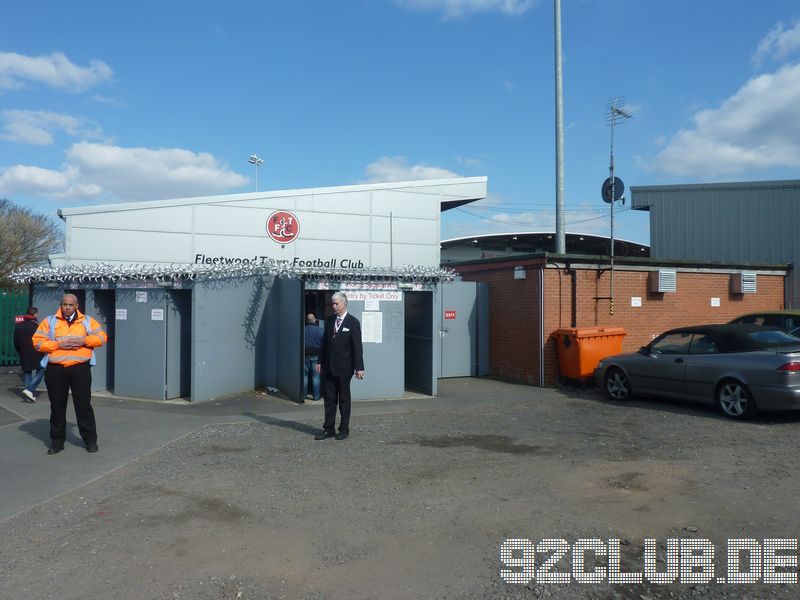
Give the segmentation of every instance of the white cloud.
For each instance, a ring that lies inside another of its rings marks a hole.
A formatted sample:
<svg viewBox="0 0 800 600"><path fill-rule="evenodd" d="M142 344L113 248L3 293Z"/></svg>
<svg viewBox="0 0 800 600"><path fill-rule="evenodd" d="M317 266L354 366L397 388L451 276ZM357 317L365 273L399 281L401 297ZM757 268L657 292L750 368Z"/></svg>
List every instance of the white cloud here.
<svg viewBox="0 0 800 600"><path fill-rule="evenodd" d="M250 179L232 171L208 153L198 153L176 148L159 149L127 148L105 144L82 142L72 145L67 152L67 159L60 171L22 165L13 166L0 173L0 193L7 195L18 194L50 197L56 199L93 199L101 197L107 201L148 200L218 194L245 185Z"/></svg>
<svg viewBox="0 0 800 600"><path fill-rule="evenodd" d="M652 166L657 171L668 175L708 177L776 167L800 167L800 161L800 81L800 65L786 65L774 73L757 76L750 80L717 108L698 111L693 117L694 124L692 128L680 130L657 156Z"/></svg>
<svg viewBox="0 0 800 600"><path fill-rule="evenodd" d="M62 172L33 166L17 165L3 171L0 175L0 192L9 194L13 193L37 196L50 196L56 198L95 198L103 192L99 185L81 182L74 169L67 167Z"/></svg>
<svg viewBox="0 0 800 600"><path fill-rule="evenodd" d="M539 0L395 0L396 4L401 7L417 10L430 10L441 11L445 18L461 18L475 13L492 11L515 16L521 15L537 4Z"/></svg>
<svg viewBox="0 0 800 600"><path fill-rule="evenodd" d="M95 94L92 98L93 101L98 103L114 107L122 107L126 105L123 101L113 98L109 97L99 94Z"/></svg>
<svg viewBox="0 0 800 600"><path fill-rule="evenodd" d="M382 157L367 166L365 170L365 182L388 182L432 179L455 178L461 176L446 169L438 167L421 165L410 165L405 157L399 156L395 157Z"/></svg>
<svg viewBox="0 0 800 600"><path fill-rule="evenodd" d="M31 81L74 92L79 92L101 83L112 79L113 71L105 62L98 60L90 60L88 67L81 67L71 62L63 53L57 52L50 55L33 57L11 52L0 52L0 89L14 89L22 87L25 81Z"/></svg>
<svg viewBox="0 0 800 600"><path fill-rule="evenodd" d="M783 23L778 23L760 42L751 60L754 65L758 66L768 58L772 58L775 60L784 60L793 52L800 49L800 20L789 29L784 29Z"/></svg>
<svg viewBox="0 0 800 600"><path fill-rule="evenodd" d="M102 139L102 132L99 127L84 120L73 116L45 111L5 110L0 113L0 120L3 125L3 131L0 135L0 139L32 145L48 145L54 142L53 134L60 131L72 136L78 136L89 139Z"/></svg>
<svg viewBox="0 0 800 600"><path fill-rule="evenodd" d="M479 158L471 157L467 157L457 156L456 161L460 164L466 167L482 167L484 162Z"/></svg>

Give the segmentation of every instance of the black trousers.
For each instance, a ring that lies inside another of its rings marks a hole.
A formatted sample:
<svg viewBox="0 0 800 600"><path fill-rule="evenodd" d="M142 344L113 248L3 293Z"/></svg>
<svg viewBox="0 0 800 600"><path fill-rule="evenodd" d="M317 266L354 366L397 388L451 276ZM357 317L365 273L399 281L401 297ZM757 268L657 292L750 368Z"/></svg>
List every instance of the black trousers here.
<svg viewBox="0 0 800 600"><path fill-rule="evenodd" d="M72 393L75 414L80 434L86 444L97 442L96 424L93 410L91 406L91 365L87 362L67 367L56 364L48 363L44 377L51 406L50 425L50 435L53 445L63 445L66 438L66 415L69 389Z"/></svg>
<svg viewBox="0 0 800 600"><path fill-rule="evenodd" d="M340 416L340 421L339 432L349 432L349 425L351 406L350 383L352 376L341 377L330 375L324 375L324 397L325 417L323 429L331 432L335 431L336 413L338 405Z"/></svg>

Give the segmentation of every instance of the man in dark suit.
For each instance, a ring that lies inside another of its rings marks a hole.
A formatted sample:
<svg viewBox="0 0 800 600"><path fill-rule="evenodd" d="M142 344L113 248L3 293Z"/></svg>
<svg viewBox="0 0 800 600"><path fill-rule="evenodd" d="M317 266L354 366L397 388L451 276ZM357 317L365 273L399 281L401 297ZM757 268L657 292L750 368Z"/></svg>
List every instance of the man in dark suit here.
<svg viewBox="0 0 800 600"><path fill-rule="evenodd" d="M357 379L364 379L364 368L361 329L360 322L347 312L347 296L341 292L335 292L332 297L332 306L335 314L326 319L325 331L320 347L319 362L315 368L324 375L324 394L325 418L322 432L315 437L316 440L324 440L334 436L338 440L345 440L349 434L349 422L351 407L350 382L354 373ZM335 435L335 427L337 404L340 412L339 432Z"/></svg>

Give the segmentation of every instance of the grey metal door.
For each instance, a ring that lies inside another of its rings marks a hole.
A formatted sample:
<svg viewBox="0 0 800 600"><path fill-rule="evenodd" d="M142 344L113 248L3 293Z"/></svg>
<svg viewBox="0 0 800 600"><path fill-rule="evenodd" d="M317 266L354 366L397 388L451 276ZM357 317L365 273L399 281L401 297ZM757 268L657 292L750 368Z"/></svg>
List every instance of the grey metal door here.
<svg viewBox="0 0 800 600"><path fill-rule="evenodd" d="M304 396L303 376L304 364L304 328L303 303L303 283L296 279L276 279L274 284L273 293L277 292L278 311L275 338L271 341L277 348L278 388L291 400L300 402Z"/></svg>
<svg viewBox="0 0 800 600"><path fill-rule="evenodd" d="M161 289L117 289L116 309L124 312L116 317L116 324L114 389L115 395L160 400L165 399L166 331L164 312L166 307L165 292Z"/></svg>
<svg viewBox="0 0 800 600"><path fill-rule="evenodd" d="M473 376L477 375L478 351L478 283L472 282L456 281L442 286L442 302L438 318L440 325L441 347L441 370L440 377L454 377Z"/></svg>

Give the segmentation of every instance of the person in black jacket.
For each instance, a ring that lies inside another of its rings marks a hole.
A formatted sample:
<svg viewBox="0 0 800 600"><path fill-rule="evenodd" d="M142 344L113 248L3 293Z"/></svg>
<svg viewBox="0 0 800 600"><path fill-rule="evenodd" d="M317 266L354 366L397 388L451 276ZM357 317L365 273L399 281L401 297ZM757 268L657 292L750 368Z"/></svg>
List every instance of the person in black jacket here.
<svg viewBox="0 0 800 600"><path fill-rule="evenodd" d="M32 338L38 327L39 323L36 316L39 310L35 307L30 307L25 315L16 323L14 333L14 346L20 358L20 363L23 374L24 388L22 392L24 402L35 402L35 391L44 377L44 370L41 366L43 354L34 349Z"/></svg>
<svg viewBox="0 0 800 600"><path fill-rule="evenodd" d="M361 330L360 322L347 312L347 296L341 292L337 292L332 295L332 306L335 314L326 320L325 330L320 347L320 363L315 368L324 375L324 394L325 418L322 432L315 437L316 441L334 437L337 405L340 413L339 432L335 436L338 441L348 438L351 405L350 382L355 372L356 379L363 379L365 374L364 367Z"/></svg>

